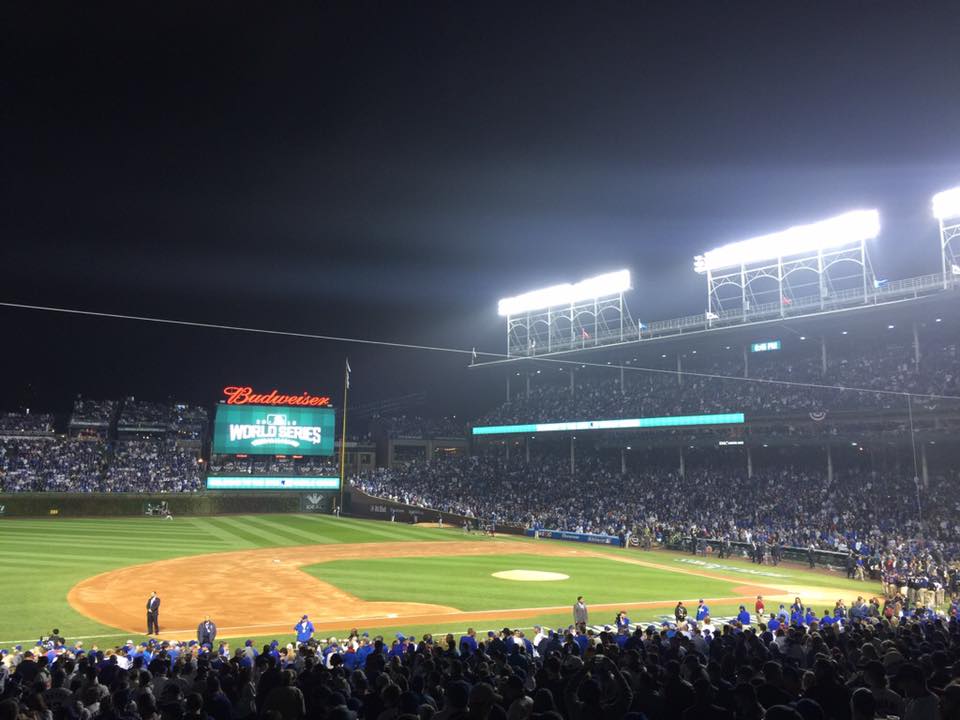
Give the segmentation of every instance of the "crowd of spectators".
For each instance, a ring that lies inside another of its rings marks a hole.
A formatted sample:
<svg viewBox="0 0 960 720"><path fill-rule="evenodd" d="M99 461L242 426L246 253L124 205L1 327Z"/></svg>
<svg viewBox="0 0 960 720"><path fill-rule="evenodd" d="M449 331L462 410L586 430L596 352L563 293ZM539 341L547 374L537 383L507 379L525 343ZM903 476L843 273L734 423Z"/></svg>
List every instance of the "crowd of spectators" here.
<svg viewBox="0 0 960 720"><path fill-rule="evenodd" d="M619 622L601 627L578 624L553 630L540 627L439 636L372 638L355 630L346 638L283 644L275 640L258 650L250 640L235 649L223 641L215 646L153 640L104 649L73 644L59 634L35 647L4 650L0 667L0 717L4 720L457 720L877 720L960 720L960 631L955 602L945 617L914 606L893 611L861 597L851 603L850 613L784 623L750 613L724 624L686 619L643 627ZM802 598L793 611L803 618Z"/></svg>
<svg viewBox="0 0 960 720"><path fill-rule="evenodd" d="M172 431L182 439L200 440L208 433L208 416L206 408L183 404L140 401L130 397L123 402L118 421L118 430L123 431L138 431L148 428L158 428Z"/></svg>
<svg viewBox="0 0 960 720"><path fill-rule="evenodd" d="M383 433L389 438L402 439L450 438L462 438L466 433L465 423L454 416L445 416L437 418L431 418L419 416L402 415L376 416L371 421L371 426L374 430L374 434Z"/></svg>
<svg viewBox="0 0 960 720"><path fill-rule="evenodd" d="M54 434L54 416L50 414L26 413L11 413L0 414L0 436L37 436Z"/></svg>
<svg viewBox="0 0 960 720"><path fill-rule="evenodd" d="M928 488L917 488L913 478L894 472L836 471L831 483L823 472L785 467L748 476L743 468L690 469L683 475L668 469L624 473L594 457L579 457L576 472L571 472L568 458L539 457L529 463L517 458L511 461L492 456L451 457L370 471L352 480L363 491L388 499L503 524L613 535L653 536L662 539L679 535L747 541L754 540L796 547L838 551L853 549L864 556L894 552L902 558L932 554L940 560L960 558L960 494L956 493L957 473L931 477Z"/></svg>
<svg viewBox="0 0 960 720"><path fill-rule="evenodd" d="M567 379L571 369L563 366L562 371L535 377L528 396L525 389L478 420L476 424L515 424L601 418L638 417L744 411L755 417L814 414L854 410L907 409L905 396L875 392L881 389L925 395L960 395L960 345L933 346L917 366L910 347L863 348L856 352L843 354L830 361L824 374L819 356L781 356L754 363L749 370L749 378L832 386L827 388L745 381L742 360L716 355L712 362L689 362L681 383L672 367L658 373L631 368L625 372L621 391L619 370L606 371L594 369L577 373L572 393ZM917 397L913 402L914 411L932 410L951 402L936 398ZM960 403L951 401L958 410ZM570 416L574 407L576 418Z"/></svg>
<svg viewBox="0 0 960 720"><path fill-rule="evenodd" d="M106 443L95 439L71 439L50 437L45 439L35 438L0 438L0 492L56 491L88 492L101 489L101 481L106 449Z"/></svg>
<svg viewBox="0 0 960 720"><path fill-rule="evenodd" d="M70 419L70 426L97 425L95 426L109 426L116 415L119 403L111 400L91 400L78 397L74 403Z"/></svg>
<svg viewBox="0 0 960 720"><path fill-rule="evenodd" d="M104 477L103 490L111 492L192 492L202 489L204 477L202 461L195 448L186 447L172 438L144 438L135 440L118 440L114 446L112 456Z"/></svg>
<svg viewBox="0 0 960 720"><path fill-rule="evenodd" d="M190 440L201 442L208 433L209 426L207 409L201 406L193 406L182 404L174 404L172 408L171 423L171 430L181 439Z"/></svg>
<svg viewBox="0 0 960 720"><path fill-rule="evenodd" d="M121 409L118 423L119 427L167 426L171 423L172 409L170 404L166 403L138 400L133 397L127 397L124 401Z"/></svg>

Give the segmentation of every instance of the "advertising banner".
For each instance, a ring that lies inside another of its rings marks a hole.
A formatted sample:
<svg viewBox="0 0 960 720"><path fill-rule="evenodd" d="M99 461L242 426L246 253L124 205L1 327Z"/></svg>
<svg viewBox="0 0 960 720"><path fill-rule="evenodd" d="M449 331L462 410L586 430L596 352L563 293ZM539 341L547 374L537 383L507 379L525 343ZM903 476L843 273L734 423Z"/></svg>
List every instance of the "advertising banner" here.
<svg viewBox="0 0 960 720"><path fill-rule="evenodd" d="M578 533L565 531L544 529L535 530L533 529L527 529L524 534L529 537L534 537L598 544L619 546L620 542L619 538L616 536L601 534Z"/></svg>

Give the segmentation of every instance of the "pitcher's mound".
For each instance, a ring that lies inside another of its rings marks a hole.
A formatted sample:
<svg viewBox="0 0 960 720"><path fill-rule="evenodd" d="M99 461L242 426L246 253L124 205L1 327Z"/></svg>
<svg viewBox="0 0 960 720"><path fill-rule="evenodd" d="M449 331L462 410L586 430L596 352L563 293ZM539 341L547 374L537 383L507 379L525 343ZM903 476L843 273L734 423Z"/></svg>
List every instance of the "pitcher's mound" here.
<svg viewBox="0 0 960 720"><path fill-rule="evenodd" d="M570 579L568 575L560 573L531 570L515 569L492 573L493 577L510 580L519 581L557 581Z"/></svg>

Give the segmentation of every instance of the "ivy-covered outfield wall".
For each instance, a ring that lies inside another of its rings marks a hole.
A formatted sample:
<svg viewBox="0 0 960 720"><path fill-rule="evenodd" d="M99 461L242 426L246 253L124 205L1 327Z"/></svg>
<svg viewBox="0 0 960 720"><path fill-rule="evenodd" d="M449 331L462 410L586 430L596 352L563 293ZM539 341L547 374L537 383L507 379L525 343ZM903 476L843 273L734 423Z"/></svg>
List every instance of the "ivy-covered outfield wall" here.
<svg viewBox="0 0 960 720"><path fill-rule="evenodd" d="M216 492L165 494L127 493L16 493L0 494L0 517L31 516L35 517L132 516L147 514L148 506L158 507L164 502L172 515L199 515L265 513L331 512L338 492L281 492Z"/></svg>

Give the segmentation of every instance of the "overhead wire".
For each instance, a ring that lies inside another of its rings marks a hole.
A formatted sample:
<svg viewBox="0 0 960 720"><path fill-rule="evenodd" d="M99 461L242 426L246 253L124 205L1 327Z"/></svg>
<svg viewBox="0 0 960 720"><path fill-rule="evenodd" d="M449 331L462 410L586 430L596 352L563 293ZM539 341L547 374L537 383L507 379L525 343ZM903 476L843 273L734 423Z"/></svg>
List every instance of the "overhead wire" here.
<svg viewBox="0 0 960 720"><path fill-rule="evenodd" d="M0 307L99 318L144 322L165 325L278 336L392 348L447 353L471 357L471 364L479 357L514 360L520 362L538 362L569 366L592 367L604 369L741 382L811 389L864 393L922 399L960 400L960 396L931 393L918 393L887 389L865 388L796 381L744 377L677 369L653 368L633 365L591 362L550 357L518 357L500 353L470 349L313 333L169 318L77 309L62 307L0 301Z"/></svg>

